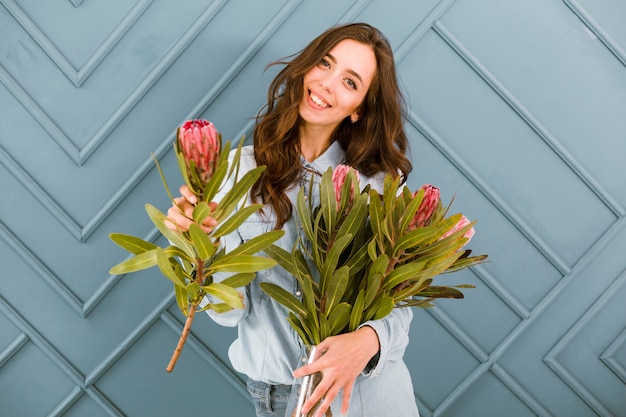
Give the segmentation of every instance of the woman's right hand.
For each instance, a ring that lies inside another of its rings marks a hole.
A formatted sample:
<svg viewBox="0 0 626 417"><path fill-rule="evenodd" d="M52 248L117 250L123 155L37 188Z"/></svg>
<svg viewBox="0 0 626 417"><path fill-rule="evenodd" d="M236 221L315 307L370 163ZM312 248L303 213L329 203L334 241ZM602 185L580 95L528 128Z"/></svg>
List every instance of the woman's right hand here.
<svg viewBox="0 0 626 417"><path fill-rule="evenodd" d="M165 221L166 227L174 231L181 231L185 232L189 230L190 225L194 223L193 218L193 211L197 202L197 197L186 185L182 185L179 190L181 194L181 196L174 199L172 206L168 209ZM209 216L199 225L204 232L210 233L217 224L217 222L213 217ZM208 204L212 211L216 209L217 203L211 202Z"/></svg>

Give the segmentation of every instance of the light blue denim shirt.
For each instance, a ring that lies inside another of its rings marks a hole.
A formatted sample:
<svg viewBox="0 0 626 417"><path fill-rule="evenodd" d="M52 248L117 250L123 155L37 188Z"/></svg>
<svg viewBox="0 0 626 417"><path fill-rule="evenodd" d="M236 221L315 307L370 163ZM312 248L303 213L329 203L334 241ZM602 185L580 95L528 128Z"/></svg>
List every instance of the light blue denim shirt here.
<svg viewBox="0 0 626 417"><path fill-rule="evenodd" d="M295 279L279 266L258 272L255 281L240 290L244 298L245 308L217 314L208 309L209 316L220 325L238 328L238 337L229 348L229 357L234 369L254 380L270 384L282 384L289 385L293 383L292 371L299 366L298 359L302 342L287 320L288 311L261 290L259 282L272 282L300 297L300 292ZM365 371L358 379L353 390L349 415L353 417L368 416L396 416L407 417L418 416L410 375L402 359L408 340L408 335L412 312L410 308L398 308L385 318L364 323L376 331L380 344L380 350L374 367ZM272 230L275 224L274 217L266 207L265 214L255 213L235 232L222 239L227 251L260 234ZM307 174L302 182L286 191L294 206L300 185L308 184L311 175L321 179L321 175L311 174L309 170L321 174L328 169L344 162L346 155L336 141L324 153L311 163L301 160ZM289 252L298 238L297 222L294 214L283 227L285 234L276 244ZM252 146L242 148L240 175L256 167ZM382 193L384 173L373 177L361 176L361 186L369 185ZM333 411L340 410L339 395L333 404ZM213 277L218 283L225 275ZM209 298L208 302L220 302Z"/></svg>

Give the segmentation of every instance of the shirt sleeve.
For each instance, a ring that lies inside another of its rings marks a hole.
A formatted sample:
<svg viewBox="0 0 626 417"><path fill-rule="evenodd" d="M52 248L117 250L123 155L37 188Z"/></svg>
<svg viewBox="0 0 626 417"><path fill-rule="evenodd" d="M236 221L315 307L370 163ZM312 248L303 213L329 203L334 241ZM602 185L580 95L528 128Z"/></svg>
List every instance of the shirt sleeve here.
<svg viewBox="0 0 626 417"><path fill-rule="evenodd" d="M364 323L358 327L369 326L374 329L379 339L380 347L378 354L374 356L362 374L366 376L375 376L384 371L386 364L401 360L409 341L409 333L410 325L413 315L413 311L408 307L402 308L394 308L390 314L383 318L378 320L372 320Z"/></svg>

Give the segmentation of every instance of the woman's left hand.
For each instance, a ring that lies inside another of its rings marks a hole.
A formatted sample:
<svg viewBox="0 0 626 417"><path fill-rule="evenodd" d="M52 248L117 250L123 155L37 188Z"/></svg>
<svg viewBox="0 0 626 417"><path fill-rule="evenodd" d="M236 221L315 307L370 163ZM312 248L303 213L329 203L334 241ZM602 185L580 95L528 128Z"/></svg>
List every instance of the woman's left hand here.
<svg viewBox="0 0 626 417"><path fill-rule="evenodd" d="M356 379L364 369L373 356L379 351L380 347L378 337L374 329L368 326L364 326L359 329L350 333L329 337L319 344L318 348L322 356L310 364L298 368L293 372L294 377L301 377L318 372L322 373L322 379L307 402L303 406L302 412L306 413L323 397L323 401L316 411L315 417L322 417L338 393L343 389L341 414L347 414L353 386Z"/></svg>

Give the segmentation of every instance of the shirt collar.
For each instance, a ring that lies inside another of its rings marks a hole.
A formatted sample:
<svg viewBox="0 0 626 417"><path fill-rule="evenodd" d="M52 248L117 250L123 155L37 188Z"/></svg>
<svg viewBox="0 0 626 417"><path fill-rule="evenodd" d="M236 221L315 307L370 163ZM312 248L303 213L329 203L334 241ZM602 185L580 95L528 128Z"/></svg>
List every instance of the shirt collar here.
<svg viewBox="0 0 626 417"><path fill-rule="evenodd" d="M324 152L313 161L309 163L302 155L300 158L302 165L307 168L312 169L321 174L326 171L329 167L333 168L340 164L345 163L345 152L337 141L334 141Z"/></svg>

